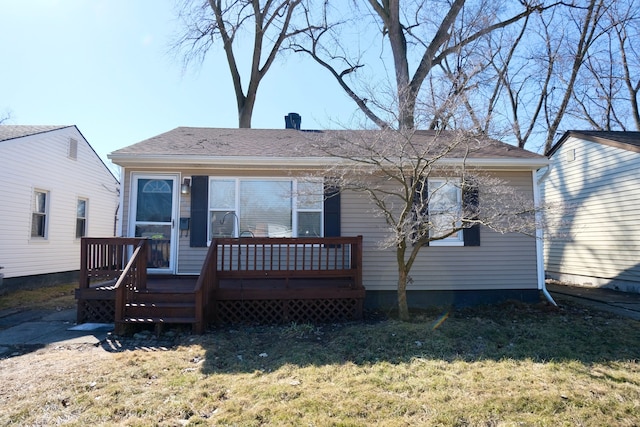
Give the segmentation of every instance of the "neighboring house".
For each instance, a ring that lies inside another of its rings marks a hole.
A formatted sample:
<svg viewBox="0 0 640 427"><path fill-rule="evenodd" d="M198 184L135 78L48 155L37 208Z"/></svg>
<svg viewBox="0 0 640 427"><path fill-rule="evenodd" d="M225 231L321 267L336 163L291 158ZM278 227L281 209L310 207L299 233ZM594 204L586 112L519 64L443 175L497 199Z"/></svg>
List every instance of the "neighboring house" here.
<svg viewBox="0 0 640 427"><path fill-rule="evenodd" d="M0 265L5 278L3 287L27 281L31 284L73 279L80 267L80 238L84 236L114 236L115 219L118 202L119 182L85 139L76 126L48 126L0 125L0 187Z"/></svg>
<svg viewBox="0 0 640 427"><path fill-rule="evenodd" d="M122 236L147 236L167 244L154 255L149 273L166 273L174 275L199 275L212 237L225 235L238 237L238 231L245 236L293 237L316 236L363 236L363 253L362 280L366 290L366 306L392 305L396 302L397 270L394 249L380 250L378 244L386 237L384 219L373 214L367 199L360 194L345 191L338 197L294 203L281 197L302 186L324 185L301 179L309 172L325 166L332 160L308 148L310 135L323 132L291 129L225 129L181 127L110 153L109 158L122 168ZM481 227L479 235L468 241L463 233L453 236L450 242L437 242L423 249L411 272L412 282L409 288L409 305L468 304L508 299L537 301L544 284L541 257L542 247L534 238L518 234L500 234ZM548 163L545 157L490 139L486 147L470 155L466 162L502 178L531 198L536 194L536 171ZM430 138L435 134L430 131L417 131L415 138Z"/></svg>
<svg viewBox="0 0 640 427"><path fill-rule="evenodd" d="M567 131L549 151L550 164L548 171L542 171L541 193L547 202L560 202L566 204L566 212L563 216L564 222L561 229L550 230L559 236L553 237L545 243L545 268L547 277L578 285L594 287L607 287L621 290L640 292L640 171L640 132L582 131Z"/></svg>

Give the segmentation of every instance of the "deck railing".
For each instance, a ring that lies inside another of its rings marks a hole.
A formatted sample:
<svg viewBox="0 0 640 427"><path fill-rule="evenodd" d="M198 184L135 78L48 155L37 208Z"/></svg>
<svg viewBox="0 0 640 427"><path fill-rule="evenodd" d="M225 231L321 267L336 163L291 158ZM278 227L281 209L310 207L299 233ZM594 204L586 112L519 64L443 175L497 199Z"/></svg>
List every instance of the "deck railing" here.
<svg viewBox="0 0 640 427"><path fill-rule="evenodd" d="M139 259L141 259L145 268L141 268L146 272L147 246L147 238L107 237L109 238L93 238L85 237L81 239L81 262L79 280L79 288L87 288L108 282L114 284L122 274L130 259L131 255L137 246L144 242L145 250L144 248L145 256ZM139 285L145 286L146 280Z"/></svg>
<svg viewBox="0 0 640 427"><path fill-rule="evenodd" d="M218 323L252 322L263 323L298 321L320 322L339 319L358 319L362 317L363 304L366 291L362 283L362 236L353 237L303 238L228 238L212 240L207 257L206 268L203 272L208 278L202 282L209 296L205 303L211 306L211 313L206 317Z"/></svg>
<svg viewBox="0 0 640 427"><path fill-rule="evenodd" d="M356 279L356 285L361 286L362 236L356 237L298 238L225 238L212 240L210 251L211 257L208 263L216 267L209 274L226 276L240 274L245 278L280 277L288 278L303 277L330 277L348 274Z"/></svg>

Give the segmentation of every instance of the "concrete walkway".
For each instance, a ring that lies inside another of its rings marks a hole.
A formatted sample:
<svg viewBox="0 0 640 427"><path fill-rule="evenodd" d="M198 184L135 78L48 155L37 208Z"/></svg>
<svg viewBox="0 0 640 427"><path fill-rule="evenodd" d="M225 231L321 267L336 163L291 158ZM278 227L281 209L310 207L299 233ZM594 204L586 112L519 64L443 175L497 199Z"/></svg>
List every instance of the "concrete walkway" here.
<svg viewBox="0 0 640 427"><path fill-rule="evenodd" d="M113 325L95 324L75 325L76 312L75 308L61 311L34 310L26 311L8 310L0 311L0 357L6 357L54 344L62 346L87 344L96 345L105 340Z"/></svg>
<svg viewBox="0 0 640 427"><path fill-rule="evenodd" d="M592 288L553 284L548 284L547 288L556 302L561 305L563 300L567 300L600 310L610 312L623 317L627 317L636 320L640 320L640 294L636 293L616 291L611 289L601 288Z"/></svg>

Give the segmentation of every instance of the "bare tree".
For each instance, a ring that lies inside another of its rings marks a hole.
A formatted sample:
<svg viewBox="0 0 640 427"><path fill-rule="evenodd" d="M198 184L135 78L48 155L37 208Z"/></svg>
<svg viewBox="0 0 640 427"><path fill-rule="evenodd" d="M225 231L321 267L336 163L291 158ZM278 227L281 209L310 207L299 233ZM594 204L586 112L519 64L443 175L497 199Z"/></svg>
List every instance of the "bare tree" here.
<svg viewBox="0 0 640 427"><path fill-rule="evenodd" d="M382 247L395 249L398 275L397 282L399 316L406 321L409 317L406 290L412 280L410 274L421 248L433 242L477 232L480 224L500 233L518 232L533 236L539 223L536 213L539 207L534 206L533 200L500 179L473 166L474 158L499 142L484 137L460 131L398 130L388 128L376 131L355 131L325 132L311 142L313 147L338 160L335 166L321 173L334 179L334 185L343 192L352 191L366 195L371 204L373 213L383 218L387 228L387 238L379 243Z"/></svg>
<svg viewBox="0 0 640 427"><path fill-rule="evenodd" d="M11 119L11 112L8 110L7 110L1 115L0 116L0 124L2 124L6 122Z"/></svg>
<svg viewBox="0 0 640 427"><path fill-rule="evenodd" d="M604 35L589 53L585 60L583 73L579 77L573 93L573 108L570 112L576 122L586 122L589 127L598 130L640 130L640 112L638 95L640 90L640 53L633 43L640 35L640 17L636 0L620 0L611 4L598 23Z"/></svg>
<svg viewBox="0 0 640 427"><path fill-rule="evenodd" d="M356 103L366 116L380 127L396 125L399 129L413 129L416 125L416 102L426 80L447 58L491 33L517 22L529 15L549 7L538 1L522 1L517 4L480 0L469 4L464 0L454 0L444 9L442 3L428 0L400 4L401 0L368 0L368 11L358 11L359 2L354 2L360 26L365 26L367 18L373 18L378 28L377 36L381 43L388 45L391 51L390 58L381 53L380 58L391 62L387 68L393 72L395 92L394 101L396 105L395 124L381 114L385 110L376 109L377 105L370 102L369 94L360 92L351 78L354 72L364 67L362 51L354 54L341 44L343 27L349 20L335 21L335 11L329 7L329 2L324 2L323 15L324 26L310 26L306 34L307 42L298 41L292 45L294 50L307 53L318 63L330 72L346 92ZM459 37L451 37L456 31ZM412 64L417 64L412 71Z"/></svg>
<svg viewBox="0 0 640 427"><path fill-rule="evenodd" d="M224 50L234 86L240 128L250 128L254 106L256 101L259 85L280 52L284 41L304 30L296 27L294 17L296 12L304 7L301 0L182 0L179 15L186 25L187 31L176 43L175 48L183 50L185 65L194 60L202 60L216 43L220 42ZM242 74L240 67L242 53L247 53L250 58L248 70L248 85L244 86L242 80ZM253 46L244 52L238 46L239 41L245 33L253 35Z"/></svg>
<svg viewBox="0 0 640 427"><path fill-rule="evenodd" d="M482 57L474 61L481 69L476 75L469 74L466 67L446 71L451 81L464 83L464 92L469 100L464 114L472 119L475 128L487 134L505 139L523 148L548 150L560 131L563 124L568 124L567 116L572 119L579 113L573 101L576 92L582 84L594 86L581 77L595 47L608 31L602 21L610 6L601 0L575 0L546 7L538 13L528 15L517 23L485 37L482 46L474 48L473 52L463 49L450 56L457 64L473 55Z"/></svg>

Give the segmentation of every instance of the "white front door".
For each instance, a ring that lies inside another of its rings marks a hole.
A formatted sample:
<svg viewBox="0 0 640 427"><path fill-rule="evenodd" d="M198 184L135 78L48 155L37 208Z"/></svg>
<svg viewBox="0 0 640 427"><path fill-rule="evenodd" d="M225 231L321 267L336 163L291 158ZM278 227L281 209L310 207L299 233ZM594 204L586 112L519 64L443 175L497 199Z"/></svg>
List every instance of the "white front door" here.
<svg viewBox="0 0 640 427"><path fill-rule="evenodd" d="M175 273L175 267L176 221L177 215L177 189L178 175L168 175L134 174L132 178L131 207L131 215L129 235L137 237L150 237L149 253L147 266L150 273Z"/></svg>

